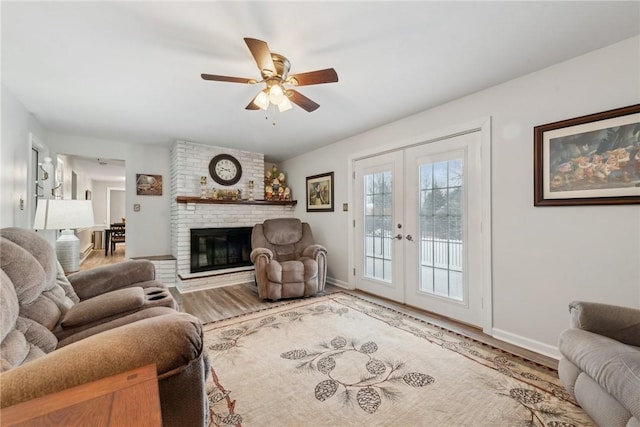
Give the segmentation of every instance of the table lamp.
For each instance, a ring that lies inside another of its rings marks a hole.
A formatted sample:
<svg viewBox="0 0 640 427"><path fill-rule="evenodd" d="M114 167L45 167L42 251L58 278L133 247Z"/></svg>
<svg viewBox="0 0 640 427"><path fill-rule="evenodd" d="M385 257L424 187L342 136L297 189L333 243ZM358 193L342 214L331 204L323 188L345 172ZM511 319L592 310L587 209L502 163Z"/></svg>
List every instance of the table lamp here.
<svg viewBox="0 0 640 427"><path fill-rule="evenodd" d="M75 235L72 229L93 227L95 225L92 205L92 201L70 200L39 199L36 211L34 225L34 229L45 230L63 230L55 245L57 258L66 273L74 272L79 270L79 240Z"/></svg>

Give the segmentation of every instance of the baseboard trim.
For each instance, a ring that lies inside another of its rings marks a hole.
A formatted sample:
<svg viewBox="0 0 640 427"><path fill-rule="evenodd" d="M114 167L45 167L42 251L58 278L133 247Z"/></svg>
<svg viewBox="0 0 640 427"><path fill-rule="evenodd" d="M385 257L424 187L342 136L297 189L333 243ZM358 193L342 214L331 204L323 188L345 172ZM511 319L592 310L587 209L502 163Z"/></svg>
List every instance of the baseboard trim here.
<svg viewBox="0 0 640 427"><path fill-rule="evenodd" d="M340 287L346 289L352 290L352 289L348 283L328 276L326 279L326 283Z"/></svg>
<svg viewBox="0 0 640 427"><path fill-rule="evenodd" d="M515 334L494 327L492 330L492 336L497 339L504 341L549 357L558 360L562 357L557 347L553 346Z"/></svg>

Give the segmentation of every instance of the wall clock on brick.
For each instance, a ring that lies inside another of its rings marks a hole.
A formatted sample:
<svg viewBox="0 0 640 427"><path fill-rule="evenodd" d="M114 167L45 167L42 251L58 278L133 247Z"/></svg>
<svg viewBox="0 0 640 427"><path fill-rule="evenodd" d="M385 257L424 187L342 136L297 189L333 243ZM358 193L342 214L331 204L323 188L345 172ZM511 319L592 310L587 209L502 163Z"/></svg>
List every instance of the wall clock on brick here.
<svg viewBox="0 0 640 427"><path fill-rule="evenodd" d="M228 186L236 184L241 179L242 173L242 169L239 161L234 157L228 154L220 154L214 157L213 157L209 164L209 171L211 176L217 184Z"/></svg>

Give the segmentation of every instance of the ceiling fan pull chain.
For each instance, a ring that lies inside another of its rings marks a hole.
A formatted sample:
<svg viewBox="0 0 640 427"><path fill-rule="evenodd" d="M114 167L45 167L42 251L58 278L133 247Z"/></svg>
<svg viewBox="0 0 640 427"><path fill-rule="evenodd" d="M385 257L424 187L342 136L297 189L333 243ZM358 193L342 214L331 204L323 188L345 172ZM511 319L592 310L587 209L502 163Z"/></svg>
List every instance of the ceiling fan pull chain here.
<svg viewBox="0 0 640 427"><path fill-rule="evenodd" d="M269 118L268 114L269 108L273 107L274 112L275 114L276 107L274 104L270 104L266 111L265 119L268 120L269 120ZM276 126L276 118L275 120L276 114L273 115L274 119L272 123L272 126Z"/></svg>

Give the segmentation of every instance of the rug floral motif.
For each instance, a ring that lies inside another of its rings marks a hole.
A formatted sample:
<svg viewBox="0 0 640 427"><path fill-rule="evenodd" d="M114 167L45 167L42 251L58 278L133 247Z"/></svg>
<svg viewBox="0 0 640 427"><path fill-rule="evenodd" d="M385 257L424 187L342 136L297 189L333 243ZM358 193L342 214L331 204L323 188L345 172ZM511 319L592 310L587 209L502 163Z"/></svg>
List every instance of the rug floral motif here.
<svg viewBox="0 0 640 427"><path fill-rule="evenodd" d="M339 293L317 298L300 300L278 307L205 325L205 343L212 365L208 389L210 408L210 426L529 426L595 426L593 422L567 394L554 371L415 318L351 295Z"/></svg>

